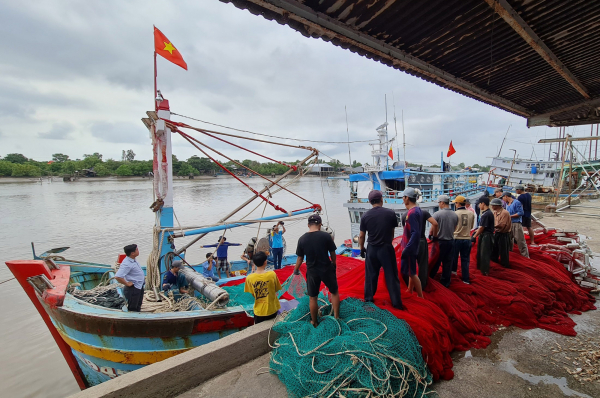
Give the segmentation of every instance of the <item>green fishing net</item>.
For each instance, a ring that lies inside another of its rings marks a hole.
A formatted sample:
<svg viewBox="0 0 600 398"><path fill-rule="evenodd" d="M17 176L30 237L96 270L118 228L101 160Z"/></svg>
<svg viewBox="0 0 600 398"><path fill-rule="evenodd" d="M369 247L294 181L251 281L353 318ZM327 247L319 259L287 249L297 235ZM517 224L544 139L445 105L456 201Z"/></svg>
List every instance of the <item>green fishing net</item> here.
<svg viewBox="0 0 600 398"><path fill-rule="evenodd" d="M274 325L273 329L280 335L271 354L270 368L286 386L290 397L346 397L419 397L435 393L427 391L433 378L421 354L421 348L413 332L406 322L397 318L389 312L354 298L347 298L341 304L339 321L332 316L321 316L317 329L310 324L309 297L299 299L299 306ZM322 314L331 314L331 304L321 295L319 299Z"/></svg>

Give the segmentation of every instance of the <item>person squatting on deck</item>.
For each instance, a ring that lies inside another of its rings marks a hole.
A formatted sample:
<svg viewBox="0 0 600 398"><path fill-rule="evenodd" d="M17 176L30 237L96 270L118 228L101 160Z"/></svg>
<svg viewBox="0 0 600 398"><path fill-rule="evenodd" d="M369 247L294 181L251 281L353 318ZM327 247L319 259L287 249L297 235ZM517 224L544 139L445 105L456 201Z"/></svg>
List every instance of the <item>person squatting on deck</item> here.
<svg viewBox="0 0 600 398"><path fill-rule="evenodd" d="M522 225L523 207L521 203L513 198L511 192L505 192L503 195L503 200L507 203L506 209L510 214L512 223L511 228L511 242L514 240L517 244L521 255L529 259L529 253L525 239Z"/></svg>
<svg viewBox="0 0 600 398"><path fill-rule="evenodd" d="M209 252L210 253L206 253L206 258L207 260L201 264L203 270L202 273L203 277L214 282L220 281L219 280L219 278L214 274L216 267L216 262L213 258L213 254Z"/></svg>
<svg viewBox="0 0 600 398"><path fill-rule="evenodd" d="M256 272L246 277L244 291L252 294L255 299L253 310L254 312L254 323L257 324L267 320L275 318L281 306L278 297L277 293L282 287L277 276L274 271L266 271L267 261L267 255L261 251L254 254L254 262L256 266Z"/></svg>
<svg viewBox="0 0 600 398"><path fill-rule="evenodd" d="M524 186L519 184L515 188L518 195L517 200L522 204L523 210L522 223L522 227L527 229L529 234L530 242L531 245L535 244L535 240L534 231L531 225L531 221L532 199L531 195L524 190Z"/></svg>
<svg viewBox="0 0 600 398"><path fill-rule="evenodd" d="M118 270L115 275L115 280L124 285L123 293L128 304L128 311L140 312L144 295L144 290L145 276L140 264L136 261L136 257L139 256L139 250L136 244L131 244L124 247L125 258L121 263Z"/></svg>
<svg viewBox="0 0 600 398"><path fill-rule="evenodd" d="M185 276L181 273L179 271L183 264L181 260L176 260L172 262L171 267L165 274L163 281L162 288L165 293L172 291L175 299L180 298L182 294L187 294L189 286Z"/></svg>
<svg viewBox="0 0 600 398"><path fill-rule="evenodd" d="M417 197L417 193L415 189L409 187L404 190L403 195L403 202L407 210L401 242L402 253L401 254L401 271L402 277L409 280L407 284L409 293L412 293L413 289L416 290L418 296L423 298L422 288L419 277L417 275L417 260L419 252L419 248L421 231L422 212L416 203Z"/></svg>
<svg viewBox="0 0 600 398"><path fill-rule="evenodd" d="M216 256L217 266L218 278L221 279L221 272L223 269L226 277L230 277L230 267L228 261L228 248L231 246L242 246L238 243L232 243L226 242L226 238L223 236L221 236L218 243L215 244L200 246L204 248L209 247L217 247Z"/></svg>
<svg viewBox="0 0 600 398"><path fill-rule="evenodd" d="M256 272L256 267L252 261L255 249L257 239L256 237L252 237L250 241L246 247L243 253L240 257L243 260L247 262L247 275L248 275L252 272Z"/></svg>
<svg viewBox="0 0 600 398"><path fill-rule="evenodd" d="M331 235L325 231L321 231L322 221L321 216L314 214L308 217L308 225L309 231L301 236L298 241L296 251L297 259L294 271L294 275L300 275L299 269L306 256L306 273L307 291L309 298L309 303L311 318L311 322L315 328L318 323L318 295L321 282L326 286L331 295L331 301L335 318L339 318L340 299L339 297L336 270L336 246Z"/></svg>
<svg viewBox="0 0 600 398"><path fill-rule="evenodd" d="M512 224L510 215L508 211L502 208L502 201L495 197L491 202L491 207L494 215L495 223L495 228L492 253L491 258L492 261L500 263L503 267L508 268L510 267L509 260L509 252L511 251L513 244L510 235Z"/></svg>
<svg viewBox="0 0 600 398"><path fill-rule="evenodd" d="M455 212L459 219L454 235L454 248L452 273L456 275L457 271L459 255L461 260L461 271L462 281L467 284L470 284L469 272L471 245L471 233L475 220L475 213L468 210L465 205L467 200L463 195L458 195L453 202L456 204L456 208Z"/></svg>
<svg viewBox="0 0 600 398"><path fill-rule="evenodd" d="M271 233L272 239L272 250L274 265L274 269L281 269L282 264L283 250L283 239L282 235L286 232L283 221L279 221L276 225L274 225Z"/></svg>
<svg viewBox="0 0 600 398"><path fill-rule="evenodd" d="M455 212L450 209L450 198L446 195L440 195L438 198L439 211L435 212L433 217L437 222L439 226L437 239L439 242L439 256L436 262L430 271L429 276L433 279L438 272L441 263L442 266L442 274L440 283L446 287L450 286L451 280L454 240L454 232L459 220Z"/></svg>
<svg viewBox="0 0 600 398"><path fill-rule="evenodd" d="M394 230L398 225L398 220L394 211L383 207L382 193L376 189L368 194L368 199L372 206L362 217L360 223L359 243L362 257L366 258L365 265L365 302L372 302L377 289L378 279L381 266L384 270L384 275L392 306L398 309L404 309L401 298L400 285L394 247L392 243L394 236ZM365 251L365 238L367 238L368 247Z"/></svg>
<svg viewBox="0 0 600 398"><path fill-rule="evenodd" d="M490 201L488 197L481 197L478 203L481 213L479 227L471 239L472 243L477 240L477 267L485 277L489 274L490 262L493 245L493 235L495 223L494 216L492 212L489 208Z"/></svg>

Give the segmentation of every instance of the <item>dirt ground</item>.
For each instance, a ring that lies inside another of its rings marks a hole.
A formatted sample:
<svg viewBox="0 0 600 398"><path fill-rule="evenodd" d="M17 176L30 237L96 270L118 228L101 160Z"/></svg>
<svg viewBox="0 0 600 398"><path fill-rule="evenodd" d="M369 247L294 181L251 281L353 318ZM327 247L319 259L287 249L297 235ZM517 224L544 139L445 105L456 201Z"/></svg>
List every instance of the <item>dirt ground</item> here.
<svg viewBox="0 0 600 398"><path fill-rule="evenodd" d="M558 398L567 396L589 398L600 397L600 381L580 381L586 377L579 376L587 370L585 360L579 356L592 349L600 350L600 311L595 310L579 315L573 315L578 336L570 337L539 329L525 330L513 327L504 328L493 334L491 344L485 349L453 353L455 376L453 380L434 382L431 388L440 398L477 398L484 397L507 398L530 397ZM180 396L186 398L225 396L234 398L251 397L283 397L287 395L284 387L275 375L262 372L268 368L269 355L265 355L249 363L234 369ZM547 226L578 231L587 237L586 242L594 252L600 253L600 201L583 202L583 207L576 207L554 215L543 214L540 221Z"/></svg>

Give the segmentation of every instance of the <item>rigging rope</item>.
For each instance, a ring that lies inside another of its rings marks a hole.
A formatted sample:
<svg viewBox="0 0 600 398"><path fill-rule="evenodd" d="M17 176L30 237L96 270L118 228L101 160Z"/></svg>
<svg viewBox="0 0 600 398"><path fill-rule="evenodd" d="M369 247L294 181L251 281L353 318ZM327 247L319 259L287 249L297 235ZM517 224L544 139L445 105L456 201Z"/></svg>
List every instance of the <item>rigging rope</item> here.
<svg viewBox="0 0 600 398"><path fill-rule="evenodd" d="M297 194L289 190L282 187L282 186L239 162L225 155L213 148L207 145L193 137L177 129L173 130L178 133L191 143L189 140L192 140L212 151L222 156L236 164L241 167L249 171L273 184L283 188L288 192L301 199L311 204L313 203ZM295 171L297 171L297 166L293 166L277 162ZM226 141L221 140L231 145L238 146Z"/></svg>
<svg viewBox="0 0 600 398"><path fill-rule="evenodd" d="M248 184L242 180L223 165L211 156L192 141L192 137L181 131L177 129L173 130L178 133L191 144L199 150L206 156L216 164L224 171L229 174L245 186L258 197L269 203L275 210L282 211L283 213L287 213L287 211L279 206L271 202Z"/></svg>
<svg viewBox="0 0 600 398"><path fill-rule="evenodd" d="M366 140L346 141L327 141L313 140L293 138L283 137L265 134L244 130L239 129L217 124L186 116L172 112L171 111L171 115L175 115L180 117L189 119L201 122L207 124L232 130L242 132L273 138L296 141L305 142L321 143L340 144L360 143L367 142L378 141L375 139Z"/></svg>

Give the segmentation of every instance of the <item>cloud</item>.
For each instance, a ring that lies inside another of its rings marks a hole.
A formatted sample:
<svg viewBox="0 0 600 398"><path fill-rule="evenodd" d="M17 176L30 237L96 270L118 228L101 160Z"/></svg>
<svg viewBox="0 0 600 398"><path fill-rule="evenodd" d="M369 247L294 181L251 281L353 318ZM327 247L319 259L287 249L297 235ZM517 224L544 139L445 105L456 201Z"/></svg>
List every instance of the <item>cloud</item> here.
<svg viewBox="0 0 600 398"><path fill-rule="evenodd" d="M446 151L451 139L458 152L452 161L469 163L490 163L486 157L496 155L508 126L512 124L505 148L517 149L521 155L530 156L533 146L525 142L557 134L553 128L526 129L524 119L462 96L323 41L304 37L294 30L219 1L180 0L175 7L165 0L145 0L90 2L51 0L40 2L19 2L0 0L0 35L11 39L0 41L0 53L11 55L0 59L0 125L3 129L2 148L8 152L16 152L23 141L32 143L24 155L47 160L55 150L76 158L85 153L102 152L106 158L121 158L122 142L135 151L140 159L151 158L148 133L139 120L153 107L153 45L151 20L173 42L188 64L188 72L158 57L158 87L176 112L223 125L284 137L332 141L346 141L346 107L350 140L376 139L375 128L386 120L385 97L387 93L389 136L402 141L402 111L407 145L407 161L423 163L439 163L440 152ZM234 139L235 143L282 160L296 160L306 151ZM348 157L348 145L287 141L291 144L314 146L330 156L345 161ZM256 158L249 153L208 138L202 138L210 145L235 159ZM352 160L371 162L370 147L365 143L351 144ZM187 159L199 151L174 136L174 151L180 159ZM174 120L226 132L232 131L173 116ZM88 132L77 134L69 126L88 126ZM568 130L570 134L584 134L585 126ZM548 149L535 145L536 153L547 153ZM394 110L398 121L394 127Z"/></svg>
<svg viewBox="0 0 600 398"><path fill-rule="evenodd" d="M140 121L139 125L127 122L123 123L96 122L90 127L91 135L103 141L111 143L131 143L138 144L146 142L148 139L148 131Z"/></svg>
<svg viewBox="0 0 600 398"><path fill-rule="evenodd" d="M36 137L43 139L62 140L71 138L74 131L75 127L72 123L66 122L59 122L53 124L50 130L46 132L39 132Z"/></svg>

